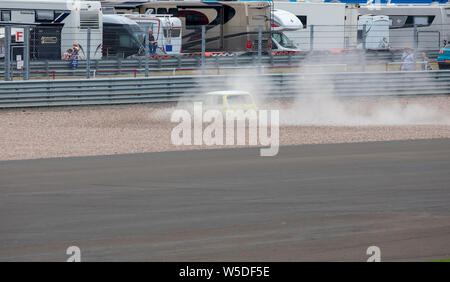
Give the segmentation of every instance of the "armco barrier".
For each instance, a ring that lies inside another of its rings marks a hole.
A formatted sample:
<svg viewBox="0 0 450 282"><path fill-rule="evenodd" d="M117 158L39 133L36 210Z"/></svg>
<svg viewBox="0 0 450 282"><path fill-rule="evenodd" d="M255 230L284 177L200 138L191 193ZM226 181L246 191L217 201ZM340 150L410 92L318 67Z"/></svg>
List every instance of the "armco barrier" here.
<svg viewBox="0 0 450 282"><path fill-rule="evenodd" d="M207 75L209 76L171 76L144 78L86 79L78 80L45 80L0 82L0 108L48 106L117 104L135 103L170 102L185 100L195 100L196 96L206 91L221 90L226 89L227 82L234 81L242 81L242 76ZM305 74L270 74L249 76L244 79L249 83L253 80L255 85L269 98L286 98L298 95L313 95L330 94L340 96L371 96L394 95L445 95L450 94L450 71L419 71L415 72L356 72Z"/></svg>

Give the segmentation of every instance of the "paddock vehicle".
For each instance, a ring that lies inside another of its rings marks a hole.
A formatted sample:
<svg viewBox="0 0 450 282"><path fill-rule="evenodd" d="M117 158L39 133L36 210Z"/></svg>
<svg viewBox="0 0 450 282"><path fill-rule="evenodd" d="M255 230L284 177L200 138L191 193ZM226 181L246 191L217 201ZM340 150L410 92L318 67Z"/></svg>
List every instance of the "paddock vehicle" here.
<svg viewBox="0 0 450 282"><path fill-rule="evenodd" d="M136 22L141 28L144 33L148 32L149 30L153 30L153 35L157 43L158 49L160 53L172 55L179 54L181 53L182 43L182 26L181 21L179 18L168 15L164 15L142 14L134 13L132 14L124 14L122 15Z"/></svg>
<svg viewBox="0 0 450 282"><path fill-rule="evenodd" d="M365 48L371 50L386 50L390 48L389 41L389 17L381 15L373 16L375 15L364 15L359 18L358 23L358 40L359 44L358 47L362 48L363 37L365 40Z"/></svg>
<svg viewBox="0 0 450 282"><path fill-rule="evenodd" d="M412 48L416 48L420 50L438 50L444 47L446 42L450 40L450 4L438 5L419 4L415 5L403 4L392 4L390 5L378 5L374 8L369 5L362 5L358 12L361 14L384 15L389 17L390 21L389 32L390 44L392 49ZM415 30L417 30L417 34L415 37Z"/></svg>
<svg viewBox="0 0 450 282"><path fill-rule="evenodd" d="M299 51L299 50L292 41L285 35L284 31L294 31L302 29L303 25L299 18L293 14L289 12L283 10L275 9L272 16L272 50L276 52L281 51Z"/></svg>
<svg viewBox="0 0 450 282"><path fill-rule="evenodd" d="M258 29L261 25L262 33L262 51L267 53L270 49L271 35L271 2L267 1L159 1L143 3L137 3L133 5L126 2L103 2L104 7L114 7L118 13L130 13L137 12L141 14L145 14L150 12L157 15L171 15L180 19L182 24L182 53L200 52L202 44L201 31L202 26L205 26L206 34L206 50L209 52L254 52L258 50Z"/></svg>
<svg viewBox="0 0 450 282"><path fill-rule="evenodd" d="M354 48L357 44L357 25L358 9L352 5L348 5L341 3L312 3L302 2L280 1L274 1L274 6L275 10L283 10L293 14L301 21L303 27L292 31L285 31L284 33L294 44L299 50L328 50ZM311 38L311 31L313 31L313 38Z"/></svg>
<svg viewBox="0 0 450 282"><path fill-rule="evenodd" d="M41 58L54 59L61 58L65 51L75 45L80 48L79 58L83 60L86 56L87 46L87 36L88 28L91 28L90 55L91 59L100 59L102 55L101 51L103 22L103 18L100 1L77 1L55 0L42 0L38 1L28 0L2 0L0 4L0 24L19 25L28 25L34 28L31 36L40 37L37 39L30 38L32 45L31 52L31 58ZM0 34L4 34L4 28L1 28ZM34 47L41 49L38 53Z"/></svg>

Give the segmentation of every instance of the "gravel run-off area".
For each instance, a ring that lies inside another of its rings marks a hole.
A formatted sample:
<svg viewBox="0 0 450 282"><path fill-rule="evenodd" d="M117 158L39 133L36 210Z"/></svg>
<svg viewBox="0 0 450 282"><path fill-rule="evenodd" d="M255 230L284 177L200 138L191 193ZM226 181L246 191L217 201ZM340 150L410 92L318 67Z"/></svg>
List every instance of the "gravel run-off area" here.
<svg viewBox="0 0 450 282"><path fill-rule="evenodd" d="M183 105L169 104L146 104L140 105L97 106L41 108L15 109L0 109L0 160L6 160L118 154L216 148L219 146L174 146L171 142L171 131L178 123L171 123L170 118L173 111ZM416 139L450 138L450 97L446 96L423 97L405 97L325 99L304 99L267 104L259 108L279 109L280 121L279 141L281 145L359 142Z"/></svg>

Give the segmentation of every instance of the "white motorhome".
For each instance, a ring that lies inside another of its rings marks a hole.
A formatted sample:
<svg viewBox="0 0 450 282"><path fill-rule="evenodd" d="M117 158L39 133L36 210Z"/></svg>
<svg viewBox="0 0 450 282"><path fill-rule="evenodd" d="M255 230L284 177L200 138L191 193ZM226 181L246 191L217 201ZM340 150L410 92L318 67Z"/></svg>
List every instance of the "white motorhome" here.
<svg viewBox="0 0 450 282"><path fill-rule="evenodd" d="M356 47L357 41L357 23L358 11L355 5L340 3L314 3L282 1L274 1L274 5L275 9L284 10L294 14L299 18L303 25L303 29L284 33L295 43L296 47L302 50L309 50L311 47L316 50L342 49ZM313 25L313 42L312 47L310 42L311 34L311 29Z"/></svg>
<svg viewBox="0 0 450 282"><path fill-rule="evenodd" d="M161 53L166 54L172 55L181 53L182 43L182 25L180 19L171 15L154 15L149 13L143 14L134 13L132 14L120 14L134 21L139 24L143 32L146 32L151 29L153 31L153 35L157 44L158 49Z"/></svg>
<svg viewBox="0 0 450 282"><path fill-rule="evenodd" d="M60 54L62 56L66 50L72 48L76 44L80 49L80 59L85 59L87 50L87 38L88 28L91 28L91 40L90 46L92 59L100 59L102 55L101 49L102 43L102 30L103 26L102 17L102 11L100 2L96 1L64 0L41 0L37 1L29 0L2 0L0 7L0 23L10 24L11 26L18 25L29 25L39 29L43 36L39 42L54 44L55 40L60 40ZM60 39L58 32L45 36L45 32L58 25L63 27L60 33Z"/></svg>
<svg viewBox="0 0 450 282"><path fill-rule="evenodd" d="M450 4L445 4L392 4L388 5L362 5L359 10L359 14L387 15L390 20L390 42L391 48L398 49L407 47L412 48L416 47L422 50L438 50L444 46L450 39ZM414 33L415 27L416 25L417 33L417 39Z"/></svg>
<svg viewBox="0 0 450 282"><path fill-rule="evenodd" d="M303 25L299 18L293 14L289 12L283 10L275 9L272 13L272 50L276 52L283 51L297 51L299 50L292 41L285 35L284 31L294 31L302 29Z"/></svg>
<svg viewBox="0 0 450 282"><path fill-rule="evenodd" d="M389 25L390 21L388 16L380 15L364 15L359 17L358 24L358 47L363 49L363 40L365 40L365 48L371 50L386 50L390 48L389 41Z"/></svg>

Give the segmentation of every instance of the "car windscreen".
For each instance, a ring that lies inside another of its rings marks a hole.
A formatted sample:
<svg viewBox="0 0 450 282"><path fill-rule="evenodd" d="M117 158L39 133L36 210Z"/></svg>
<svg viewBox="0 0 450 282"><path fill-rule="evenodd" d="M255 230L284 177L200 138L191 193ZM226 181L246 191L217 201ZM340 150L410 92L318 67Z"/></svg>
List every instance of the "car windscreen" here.
<svg viewBox="0 0 450 282"><path fill-rule="evenodd" d="M252 100L250 96L248 95L229 95L227 98L228 103L231 104L251 104L252 102Z"/></svg>
<svg viewBox="0 0 450 282"><path fill-rule="evenodd" d="M223 104L223 100L221 95L213 95L205 97L204 102L205 105L221 105Z"/></svg>
<svg viewBox="0 0 450 282"><path fill-rule="evenodd" d="M287 48L296 48L292 41L288 38L286 36L284 33L273 33L272 36L272 38L278 42L282 47Z"/></svg>
<svg viewBox="0 0 450 282"><path fill-rule="evenodd" d="M165 29L163 30L164 34L164 37L167 38L172 37L170 38L175 38L180 37L181 31L180 29Z"/></svg>

